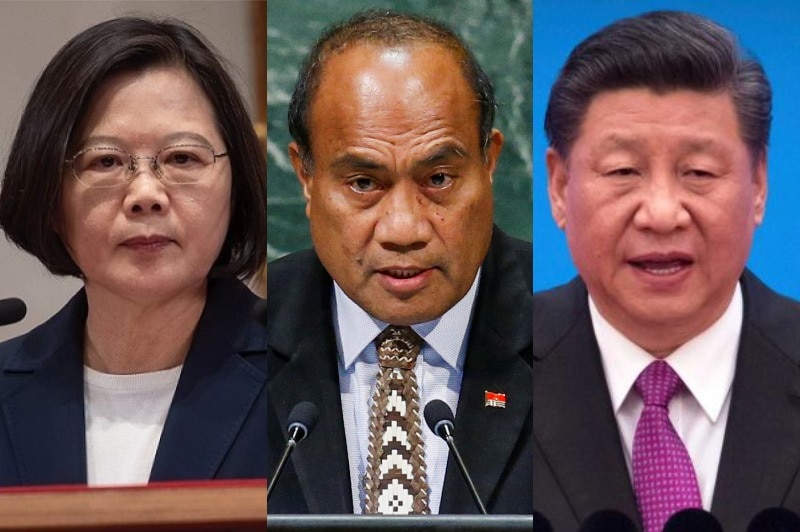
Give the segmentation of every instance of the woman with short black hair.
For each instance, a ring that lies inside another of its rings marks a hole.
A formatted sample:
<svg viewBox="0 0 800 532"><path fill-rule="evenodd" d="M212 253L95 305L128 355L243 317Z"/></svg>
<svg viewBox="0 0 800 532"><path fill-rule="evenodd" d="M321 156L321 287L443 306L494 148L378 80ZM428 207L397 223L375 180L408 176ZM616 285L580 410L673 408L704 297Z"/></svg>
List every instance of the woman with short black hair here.
<svg viewBox="0 0 800 532"><path fill-rule="evenodd" d="M56 316L27 334L0 345L0 485L63 484L134 484L157 480L266 477L265 332L250 316L256 298L239 279L256 275L266 259L266 177L264 157L243 102L217 54L196 30L181 21L124 17L100 23L75 36L52 59L37 82L20 121L0 188L0 224L9 239L38 258L53 274L77 276L85 286Z"/></svg>

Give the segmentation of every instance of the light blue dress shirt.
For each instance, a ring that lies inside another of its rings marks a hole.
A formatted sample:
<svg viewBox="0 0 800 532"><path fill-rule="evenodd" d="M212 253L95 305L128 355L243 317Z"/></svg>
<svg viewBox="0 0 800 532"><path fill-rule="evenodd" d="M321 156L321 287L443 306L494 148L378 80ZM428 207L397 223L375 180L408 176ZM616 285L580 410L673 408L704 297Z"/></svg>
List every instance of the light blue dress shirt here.
<svg viewBox="0 0 800 532"><path fill-rule="evenodd" d="M354 513L363 513L365 497L363 481L368 459L369 418L379 367L374 339L388 324L375 319L344 294L338 284L334 283L333 311L338 350L339 377L343 419L347 446ZM420 392L421 416L427 403L435 399L444 400L456 414L474 301L478 290L480 269L468 293L439 319L411 326L426 341L415 367ZM429 489L429 505L432 514L438 514L449 450L446 443L430 431L423 420L423 435Z"/></svg>

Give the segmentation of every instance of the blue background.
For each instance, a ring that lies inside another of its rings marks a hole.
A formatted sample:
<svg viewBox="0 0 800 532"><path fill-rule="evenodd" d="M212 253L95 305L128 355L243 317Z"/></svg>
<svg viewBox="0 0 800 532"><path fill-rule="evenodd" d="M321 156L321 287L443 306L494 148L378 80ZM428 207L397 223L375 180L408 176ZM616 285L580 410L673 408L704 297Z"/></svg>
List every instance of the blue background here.
<svg viewBox="0 0 800 532"><path fill-rule="evenodd" d="M800 5L790 1L751 2L747 1L658 1L586 0L565 2L557 0L533 0L534 63L533 106L533 196L534 289L540 290L564 283L576 274L562 233L552 221L547 195L544 155L547 145L543 130L544 114L551 86L572 48L587 36L617 19L657 9L674 9L688 11L709 17L737 34L741 45L762 61L773 90L773 118L768 161L768 179L769 187L765 222L756 230L749 266L757 275L775 290L800 300L800 231L795 220L800 200L800 180L796 174L800 164L800 141L796 128L800 120Z"/></svg>

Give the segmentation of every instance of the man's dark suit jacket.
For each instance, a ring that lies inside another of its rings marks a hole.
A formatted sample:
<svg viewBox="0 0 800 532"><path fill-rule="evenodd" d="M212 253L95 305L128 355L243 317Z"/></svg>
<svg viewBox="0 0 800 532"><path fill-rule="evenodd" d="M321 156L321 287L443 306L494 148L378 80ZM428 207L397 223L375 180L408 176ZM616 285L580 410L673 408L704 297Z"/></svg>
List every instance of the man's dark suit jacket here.
<svg viewBox="0 0 800 532"><path fill-rule="evenodd" d="M603 509L617 509L629 515L635 522L640 523L634 495L590 317L586 287L579 278L569 284L534 295L534 399L534 507L550 519L556 531L572 531L593 512ZM711 509L726 532L744 531L754 514L768 507L785 506L795 511L800 510L800 360L800 304L772 292L749 271L740 278L745 306L729 414Z"/></svg>
<svg viewBox="0 0 800 532"><path fill-rule="evenodd" d="M196 329L161 436L150 477L151 481L212 479L219 478L266 478L266 355L265 328L251 320L251 310L256 298L238 279L210 280L207 303ZM68 304L48 321L24 335L0 344L0 485L86 484L87 478L83 377L83 339L87 307L85 292L81 290Z"/></svg>
<svg viewBox="0 0 800 532"><path fill-rule="evenodd" d="M531 424L531 353L532 253L530 243L512 239L495 228L490 249L484 262L471 327L455 423L456 443L489 513L528 514L532 513ZM286 422L292 407L302 401L312 401L321 411L315 431L297 446L268 503L268 513L353 513L353 507L337 367L338 351L332 317L333 282L314 253L309 251L293 254L269 264L268 283L268 471L274 471L287 439ZM478 513L452 456L447 467L439 513ZM507 393L507 409L484 407L486 390Z"/></svg>

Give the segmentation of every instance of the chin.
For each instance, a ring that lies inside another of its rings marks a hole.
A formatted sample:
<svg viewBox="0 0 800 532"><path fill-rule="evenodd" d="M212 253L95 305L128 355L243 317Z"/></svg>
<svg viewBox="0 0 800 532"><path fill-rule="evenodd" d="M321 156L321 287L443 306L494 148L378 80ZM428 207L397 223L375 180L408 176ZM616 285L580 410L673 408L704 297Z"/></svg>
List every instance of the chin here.
<svg viewBox="0 0 800 532"><path fill-rule="evenodd" d="M641 321L648 323L654 328L667 327L679 327L699 321L699 311L692 305L683 304L666 301L659 301L656 297L654 300L635 309L633 315L638 315L642 317Z"/></svg>
<svg viewBox="0 0 800 532"><path fill-rule="evenodd" d="M430 321L440 317L447 310L438 311L426 309L421 309L415 306L411 307L404 305L399 308L388 309L385 305L373 312L369 311L369 313L379 320L394 325L409 326Z"/></svg>
<svg viewBox="0 0 800 532"><path fill-rule="evenodd" d="M145 301L172 298L183 292L189 292L196 289L205 279L190 280L183 276L167 275L140 275L114 280L110 280L102 284L105 291L112 293L130 300ZM88 281L86 286L89 287L92 283ZM102 283L93 283L97 285Z"/></svg>

